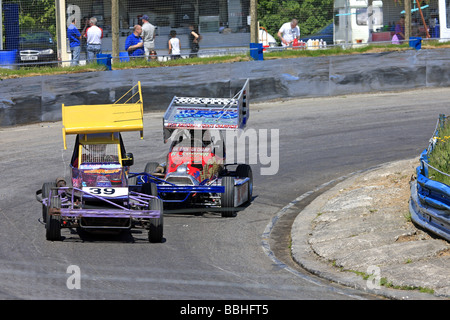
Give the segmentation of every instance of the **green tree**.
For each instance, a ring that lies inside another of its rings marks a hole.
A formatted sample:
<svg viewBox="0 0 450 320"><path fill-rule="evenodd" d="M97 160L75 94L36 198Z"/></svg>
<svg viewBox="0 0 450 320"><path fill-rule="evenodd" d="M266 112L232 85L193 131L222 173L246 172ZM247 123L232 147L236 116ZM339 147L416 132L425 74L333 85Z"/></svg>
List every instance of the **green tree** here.
<svg viewBox="0 0 450 320"><path fill-rule="evenodd" d="M19 25L21 30L40 29L44 29L50 31L54 36L56 33L56 21L55 0L21 0L17 1L11 1L19 4Z"/></svg>
<svg viewBox="0 0 450 320"><path fill-rule="evenodd" d="M301 21L298 22L301 27L302 34L307 35L312 34L329 24L333 22L333 10L334 0L304 0L301 5Z"/></svg>
<svg viewBox="0 0 450 320"><path fill-rule="evenodd" d="M258 19L262 27L266 28L269 33L275 36L282 24L296 18L300 21L299 17L300 7L300 1L296 0L281 1L277 0L258 0Z"/></svg>
<svg viewBox="0 0 450 320"><path fill-rule="evenodd" d="M285 1L279 0L258 0L258 19L262 27L266 28L269 33L275 36L282 24L296 18L299 22L299 26L301 31L301 35L309 35L319 30L333 21L333 0L289 0Z"/></svg>

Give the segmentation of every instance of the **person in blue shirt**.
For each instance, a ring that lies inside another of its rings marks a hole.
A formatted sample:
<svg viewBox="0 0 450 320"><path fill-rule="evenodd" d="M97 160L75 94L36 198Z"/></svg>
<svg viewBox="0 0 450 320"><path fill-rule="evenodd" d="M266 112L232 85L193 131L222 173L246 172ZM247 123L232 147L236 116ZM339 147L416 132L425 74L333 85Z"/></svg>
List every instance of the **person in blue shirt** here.
<svg viewBox="0 0 450 320"><path fill-rule="evenodd" d="M135 25L133 31L133 33L126 38L125 47L125 49L128 53L128 55L133 57L144 56L144 53L143 40L140 36L142 32L142 27L139 25Z"/></svg>
<svg viewBox="0 0 450 320"><path fill-rule="evenodd" d="M80 44L81 36L80 32L79 31L76 26L76 19L74 18L68 28L67 32L67 36L69 40L71 53L72 55L71 66L77 66L79 63L81 48Z"/></svg>

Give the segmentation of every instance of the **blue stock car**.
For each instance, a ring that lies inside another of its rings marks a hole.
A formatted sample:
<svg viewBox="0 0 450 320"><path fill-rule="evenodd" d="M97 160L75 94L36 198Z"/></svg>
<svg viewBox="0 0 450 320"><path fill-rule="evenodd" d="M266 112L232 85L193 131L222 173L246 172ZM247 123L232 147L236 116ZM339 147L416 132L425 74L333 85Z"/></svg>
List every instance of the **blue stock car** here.
<svg viewBox="0 0 450 320"><path fill-rule="evenodd" d="M144 184L143 188L163 200L165 210L184 212L217 211L221 212L222 217L233 217L238 207L250 202L252 198L253 180L251 167L247 164L227 163L223 131L243 129L246 125L249 115L248 96L249 80L234 98L202 98L174 97L164 116L164 139L171 144L165 163L149 162L142 173L135 173L136 184Z"/></svg>

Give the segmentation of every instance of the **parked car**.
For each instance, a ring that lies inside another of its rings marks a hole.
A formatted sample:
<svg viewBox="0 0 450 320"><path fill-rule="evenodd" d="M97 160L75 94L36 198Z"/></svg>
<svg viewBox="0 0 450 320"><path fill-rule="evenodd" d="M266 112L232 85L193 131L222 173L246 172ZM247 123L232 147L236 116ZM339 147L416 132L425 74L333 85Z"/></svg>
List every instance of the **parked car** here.
<svg viewBox="0 0 450 320"><path fill-rule="evenodd" d="M314 39L326 41L327 45L329 45L334 44L333 37L334 28L333 27L333 23L331 23L316 33L308 36L302 37L299 39L306 43L309 39L314 40Z"/></svg>
<svg viewBox="0 0 450 320"><path fill-rule="evenodd" d="M51 62L57 62L57 48L56 43L53 38L50 32L46 31L23 31L20 35L19 43L20 47L19 56L19 63L28 63Z"/></svg>

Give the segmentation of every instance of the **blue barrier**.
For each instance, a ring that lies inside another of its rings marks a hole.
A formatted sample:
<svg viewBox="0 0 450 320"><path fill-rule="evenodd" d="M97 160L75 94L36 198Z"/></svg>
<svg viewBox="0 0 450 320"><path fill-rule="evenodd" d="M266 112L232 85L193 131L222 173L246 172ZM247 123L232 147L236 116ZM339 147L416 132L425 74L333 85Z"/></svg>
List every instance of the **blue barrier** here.
<svg viewBox="0 0 450 320"><path fill-rule="evenodd" d="M261 43L250 43L250 56L255 60L264 60L263 53L263 44Z"/></svg>
<svg viewBox="0 0 450 320"><path fill-rule="evenodd" d="M120 62L129 62L130 60L128 52L120 52L119 54Z"/></svg>
<svg viewBox="0 0 450 320"><path fill-rule="evenodd" d="M15 50L0 50L0 67L2 68L13 69L17 69L16 61L17 59L17 49L13 49Z"/></svg>
<svg viewBox="0 0 450 320"><path fill-rule="evenodd" d="M423 228L449 241L450 241L450 186L440 182L429 179L429 161L428 156L433 150L439 129L438 129L437 129L430 143L429 147L422 152L420 158L420 166L416 168L417 179L411 183L411 195L409 207L412 221ZM438 128L442 127L445 116L441 114Z"/></svg>
<svg viewBox="0 0 450 320"><path fill-rule="evenodd" d="M107 70L112 70L112 61L111 63L112 58L111 54L97 54L97 64L101 64L106 66Z"/></svg>
<svg viewBox="0 0 450 320"><path fill-rule="evenodd" d="M410 37L409 40L409 46L415 49L416 50L420 50L421 48L422 38L420 37Z"/></svg>

